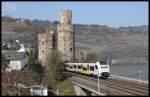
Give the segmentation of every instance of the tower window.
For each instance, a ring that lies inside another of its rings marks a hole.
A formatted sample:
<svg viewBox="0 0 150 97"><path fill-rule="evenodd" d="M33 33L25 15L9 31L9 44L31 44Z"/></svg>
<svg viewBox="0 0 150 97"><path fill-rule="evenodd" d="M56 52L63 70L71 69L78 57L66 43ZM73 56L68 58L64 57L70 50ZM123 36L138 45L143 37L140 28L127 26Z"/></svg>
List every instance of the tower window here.
<svg viewBox="0 0 150 97"><path fill-rule="evenodd" d="M42 42L42 46L44 44L43 40Z"/></svg>
<svg viewBox="0 0 150 97"><path fill-rule="evenodd" d="M72 52L72 48L70 48L70 52Z"/></svg>
<svg viewBox="0 0 150 97"><path fill-rule="evenodd" d="M44 54L44 49L43 52Z"/></svg>

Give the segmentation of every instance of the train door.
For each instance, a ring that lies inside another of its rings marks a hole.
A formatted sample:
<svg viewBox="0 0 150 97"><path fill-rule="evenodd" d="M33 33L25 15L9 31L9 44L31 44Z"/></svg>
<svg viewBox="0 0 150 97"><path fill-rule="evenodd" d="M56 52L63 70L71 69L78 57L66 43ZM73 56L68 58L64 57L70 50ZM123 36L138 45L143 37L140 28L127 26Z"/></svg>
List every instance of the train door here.
<svg viewBox="0 0 150 97"><path fill-rule="evenodd" d="M94 75L94 66L92 64L90 67L90 71L91 75Z"/></svg>
<svg viewBox="0 0 150 97"><path fill-rule="evenodd" d="M94 66L95 70L94 68L94 73L95 75L99 75L100 73L100 67L98 65L100 64L95 64Z"/></svg>
<svg viewBox="0 0 150 97"><path fill-rule="evenodd" d="M91 74L90 69L89 63L87 66L87 73L88 75Z"/></svg>
<svg viewBox="0 0 150 97"><path fill-rule="evenodd" d="M81 64L81 73L84 73L83 68L83 64Z"/></svg>

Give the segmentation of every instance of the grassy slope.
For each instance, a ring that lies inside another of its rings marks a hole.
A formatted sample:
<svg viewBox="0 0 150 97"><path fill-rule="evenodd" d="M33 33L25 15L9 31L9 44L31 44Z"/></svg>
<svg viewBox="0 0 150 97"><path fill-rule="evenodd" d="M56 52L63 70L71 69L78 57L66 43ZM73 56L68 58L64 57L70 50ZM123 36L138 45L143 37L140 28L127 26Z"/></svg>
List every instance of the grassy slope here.
<svg viewBox="0 0 150 97"><path fill-rule="evenodd" d="M55 89L59 89L59 92L62 93L60 94L64 96L75 95L75 92L73 84L70 82L72 81L66 80L62 82L61 82L56 85Z"/></svg>

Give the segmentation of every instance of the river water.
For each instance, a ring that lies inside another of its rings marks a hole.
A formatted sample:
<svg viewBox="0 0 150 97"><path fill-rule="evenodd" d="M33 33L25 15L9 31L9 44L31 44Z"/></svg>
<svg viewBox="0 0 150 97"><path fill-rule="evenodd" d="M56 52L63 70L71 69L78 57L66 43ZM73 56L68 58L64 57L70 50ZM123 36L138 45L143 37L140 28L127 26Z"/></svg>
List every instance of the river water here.
<svg viewBox="0 0 150 97"><path fill-rule="evenodd" d="M120 65L122 66L118 65L110 65L110 70L112 74L124 76L129 77L135 78L139 78L139 74L140 74L140 78L143 79L149 80L147 79L149 79L148 75L149 77L149 68L148 64L144 64L140 65L122 65L124 66ZM141 71L140 73L138 72Z"/></svg>

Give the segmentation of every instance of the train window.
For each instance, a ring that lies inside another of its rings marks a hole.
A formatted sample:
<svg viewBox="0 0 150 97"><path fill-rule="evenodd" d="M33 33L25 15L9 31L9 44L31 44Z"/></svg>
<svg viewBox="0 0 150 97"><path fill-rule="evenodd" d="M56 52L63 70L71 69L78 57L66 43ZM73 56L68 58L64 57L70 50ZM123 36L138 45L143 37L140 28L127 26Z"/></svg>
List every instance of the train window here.
<svg viewBox="0 0 150 97"><path fill-rule="evenodd" d="M99 61L101 65L107 65L107 61Z"/></svg>
<svg viewBox="0 0 150 97"><path fill-rule="evenodd" d="M70 65L69 68L72 69L72 65Z"/></svg>
<svg viewBox="0 0 150 97"><path fill-rule="evenodd" d="M83 70L86 71L88 69L85 67L83 67Z"/></svg>
<svg viewBox="0 0 150 97"><path fill-rule="evenodd" d="M74 69L75 68L78 66L74 65Z"/></svg>
<svg viewBox="0 0 150 97"><path fill-rule="evenodd" d="M94 71L94 66L90 66L90 70L93 71Z"/></svg>
<svg viewBox="0 0 150 97"><path fill-rule="evenodd" d="M98 69L97 65L95 65L95 68Z"/></svg>
<svg viewBox="0 0 150 97"><path fill-rule="evenodd" d="M81 69L81 65L78 65L78 69Z"/></svg>
<svg viewBox="0 0 150 97"><path fill-rule="evenodd" d="M102 69L108 68L108 66L101 66Z"/></svg>

